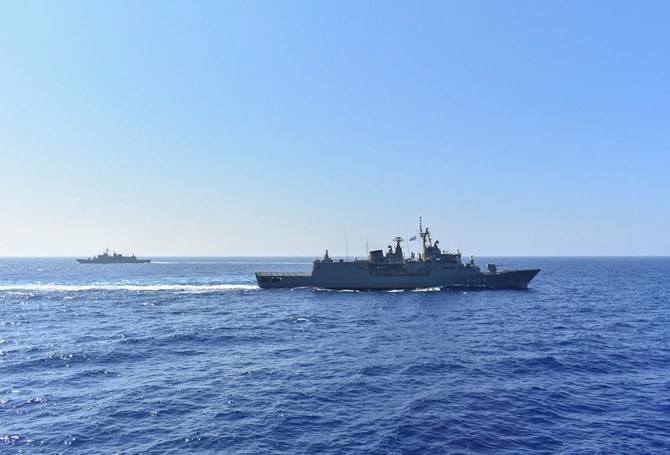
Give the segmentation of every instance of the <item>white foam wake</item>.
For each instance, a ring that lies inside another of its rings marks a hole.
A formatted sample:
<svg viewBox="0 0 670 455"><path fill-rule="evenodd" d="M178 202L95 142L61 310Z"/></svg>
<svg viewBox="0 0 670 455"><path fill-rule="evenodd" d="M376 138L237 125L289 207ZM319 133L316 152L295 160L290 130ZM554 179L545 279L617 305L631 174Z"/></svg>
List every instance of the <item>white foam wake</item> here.
<svg viewBox="0 0 670 455"><path fill-rule="evenodd" d="M24 284L0 285L0 291L37 292L69 292L92 291L164 291L181 292L200 293L230 291L244 291L261 289L257 285L243 284L214 284L208 285L172 284L127 284L101 284L79 285L57 284Z"/></svg>

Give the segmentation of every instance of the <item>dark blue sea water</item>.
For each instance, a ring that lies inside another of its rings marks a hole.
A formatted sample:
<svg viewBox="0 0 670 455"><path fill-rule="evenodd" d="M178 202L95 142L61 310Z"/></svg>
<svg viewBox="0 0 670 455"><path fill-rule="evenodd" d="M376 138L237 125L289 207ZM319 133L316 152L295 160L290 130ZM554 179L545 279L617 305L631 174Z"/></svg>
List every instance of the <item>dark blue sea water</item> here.
<svg viewBox="0 0 670 455"><path fill-rule="evenodd" d="M166 258L146 265L80 265L71 259L0 259L0 453L121 453L125 454L240 453L670 453L670 258L499 258L493 261L511 267L542 267L528 290L467 291L341 292L313 290L259 290L252 275L255 270L309 271L309 258Z"/></svg>

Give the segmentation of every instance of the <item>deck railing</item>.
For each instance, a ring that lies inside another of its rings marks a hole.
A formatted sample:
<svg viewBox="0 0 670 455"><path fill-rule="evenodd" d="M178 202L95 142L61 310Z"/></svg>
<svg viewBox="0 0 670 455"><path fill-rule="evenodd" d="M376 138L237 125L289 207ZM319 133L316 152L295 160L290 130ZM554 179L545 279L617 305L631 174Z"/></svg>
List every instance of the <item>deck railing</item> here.
<svg viewBox="0 0 670 455"><path fill-rule="evenodd" d="M297 276L302 277L307 276L311 276L311 272L260 272L256 272L256 275L261 277L265 276L270 277L278 277Z"/></svg>

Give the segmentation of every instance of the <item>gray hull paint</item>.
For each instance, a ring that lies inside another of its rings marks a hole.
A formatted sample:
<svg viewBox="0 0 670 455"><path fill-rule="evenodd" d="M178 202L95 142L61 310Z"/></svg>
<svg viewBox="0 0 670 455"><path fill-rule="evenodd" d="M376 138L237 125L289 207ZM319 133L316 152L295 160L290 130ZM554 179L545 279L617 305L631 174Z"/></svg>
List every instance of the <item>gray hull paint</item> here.
<svg viewBox="0 0 670 455"><path fill-rule="evenodd" d="M504 288L525 288L540 270L536 269L490 272L481 272L478 267L444 267L439 263L414 262L378 267L366 261L342 262L328 262L315 261L312 273L279 273L257 272L256 277L260 288L282 288L311 287L328 289L377 290L409 289L443 287Z"/></svg>
<svg viewBox="0 0 670 455"><path fill-rule="evenodd" d="M137 259L109 260L87 259L77 259L77 262L81 264L117 264L140 263L149 263L152 261L149 259Z"/></svg>

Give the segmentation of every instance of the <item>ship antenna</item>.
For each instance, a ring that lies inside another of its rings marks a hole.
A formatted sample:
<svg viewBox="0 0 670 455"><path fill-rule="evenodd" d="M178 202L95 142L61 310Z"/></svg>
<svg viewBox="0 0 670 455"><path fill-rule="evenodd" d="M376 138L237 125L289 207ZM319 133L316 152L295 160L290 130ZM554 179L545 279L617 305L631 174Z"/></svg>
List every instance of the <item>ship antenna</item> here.
<svg viewBox="0 0 670 455"><path fill-rule="evenodd" d="M348 244L346 230L344 233L345 241L345 245L346 257L347 261L349 260L348 251Z"/></svg>
<svg viewBox="0 0 670 455"><path fill-rule="evenodd" d="M422 227L422 219L420 216L420 223L419 234L422 239L422 249L424 260L426 256L426 245L428 244L429 247L432 247L432 240L430 236L429 230L430 229L426 228L425 232Z"/></svg>
<svg viewBox="0 0 670 455"><path fill-rule="evenodd" d="M405 240L406 250L409 255L410 250L409 237L407 233L407 229L406 225L404 226L405 230Z"/></svg>

